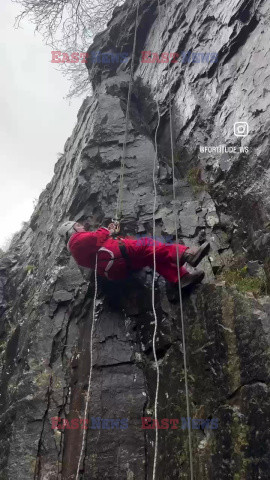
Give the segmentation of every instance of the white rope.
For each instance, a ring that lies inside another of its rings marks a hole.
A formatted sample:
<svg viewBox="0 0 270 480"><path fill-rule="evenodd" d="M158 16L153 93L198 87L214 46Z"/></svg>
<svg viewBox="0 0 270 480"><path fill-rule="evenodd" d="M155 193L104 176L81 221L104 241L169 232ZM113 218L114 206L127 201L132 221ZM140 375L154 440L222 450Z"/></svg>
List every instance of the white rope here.
<svg viewBox="0 0 270 480"><path fill-rule="evenodd" d="M153 269L152 292L152 307L155 324L152 342L153 353L155 362L156 372L156 386L154 406L155 430L155 437L154 454L153 469L152 480L155 480L156 476L157 459L158 451L158 399L159 391L160 375L159 366L156 353L156 339L158 322L157 321L157 316L155 306L155 287L156 265L156 246L155 241L156 233L155 216L157 199L156 176L156 171L158 155L157 139L157 135L160 123L160 111L159 106L158 99L156 99L157 110L158 114L158 120L155 132L155 153L153 165L153 176L152 174L154 192L153 213L152 217L153 225ZM160 38L160 4L159 0L158 1L158 10L159 32L159 40Z"/></svg>
<svg viewBox="0 0 270 480"><path fill-rule="evenodd" d="M138 15L139 5L139 0L137 2L136 16L134 36L133 44L132 59L131 63L129 84L128 93L126 114L125 125L125 133L124 137L123 150L121 162L120 172L119 187L118 193L116 210L115 217L116 220L120 220L121 215L122 211L122 201L123 183L125 164L127 146L128 130L129 115L131 95L133 80L135 55L137 36Z"/></svg>
<svg viewBox="0 0 270 480"><path fill-rule="evenodd" d="M90 338L90 363L89 372L88 387L84 415L84 425L86 425L86 421L89 403L90 397L91 384L93 365L93 339L94 327L96 319L96 310L97 288L97 267L98 251L96 255L95 266L95 286L93 304L93 309L92 322ZM77 471L76 476L76 480L79 480L79 475L80 467L85 447L87 429L83 429L83 435L80 455L78 463Z"/></svg>
<svg viewBox="0 0 270 480"><path fill-rule="evenodd" d="M123 151L121 163L121 167L119 183L119 188L117 202L116 213L115 217L117 221L120 217L122 209L122 198L123 182L124 172L126 153L126 149L128 133L129 110L130 108L131 93L133 80L135 54L137 35L138 14L139 6L139 0L138 0L137 5L135 27L133 46L129 85L128 94L126 115L125 124L125 133L123 147ZM93 365L93 340L94 326L96 319L96 309L97 287L97 265L98 253L96 254L95 271L95 288L93 304L93 316L91 329L90 342L90 365L89 374L88 385L85 409L84 414L84 425L86 424L86 420L88 409L90 397L91 384ZM79 480L79 475L80 467L85 447L86 437L86 429L84 429L83 432L82 444L78 464L76 476L76 480Z"/></svg>
<svg viewBox="0 0 270 480"><path fill-rule="evenodd" d="M156 474L157 457L158 449L158 425L157 427L158 413L157 415L158 407L159 381L160 377L159 366L156 353L156 346L157 324L157 316L155 306L155 286L156 264L156 255L155 234L156 230L155 223L155 215L157 199L156 176L157 154L157 134L160 123L160 112L158 102L157 102L158 117L158 121L155 133L155 152L153 170L153 185L154 191L153 214L153 254L153 269L152 292L152 307L155 323L153 337L152 341L153 351L156 369L156 387L154 408L155 428L155 442L154 453L153 474L152 479L155 480Z"/></svg>
<svg viewBox="0 0 270 480"><path fill-rule="evenodd" d="M184 323L183 306L181 286L180 271L179 252L176 246L177 257L178 284L180 313L181 318L182 338L183 356L184 368L185 388L186 404L186 408L188 423L188 434L189 452L190 474L190 479L193 480L193 464L192 441L191 435L190 414L190 407L188 385L187 365L186 354L185 327ZM174 148L173 143L172 122L171 99L171 83L169 80L169 102L170 124L171 157L172 163L173 190L174 210L174 223L175 229L176 244L177 246L179 242L178 237L177 220L175 200L176 200L175 175ZM167 0L166 1L166 13L167 11ZM167 26L169 23L167 19Z"/></svg>
<svg viewBox="0 0 270 480"><path fill-rule="evenodd" d="M120 218L122 207L122 198L123 182L124 172L126 153L126 149L128 133L129 110L130 108L131 92L133 79L134 65L135 54L137 34L138 14L139 4L139 0L137 3L136 17L134 37L133 46L129 85L128 94L126 115L125 126L125 133L123 147L123 151L121 163L121 167L119 183L119 188L117 202L116 213L115 218L118 219ZM97 263L98 253L96 254L95 271L95 290L93 304L93 315L90 339L90 364L88 386L85 409L84 414L84 425L86 424L86 420L88 409L90 397L91 384L93 364L93 340L94 326L96 319L96 308L97 286ZM76 480L79 480L79 474L83 453L85 448L86 436L86 429L84 429L83 434L81 450L79 459L78 464L76 476Z"/></svg>
<svg viewBox="0 0 270 480"><path fill-rule="evenodd" d="M179 253L178 248L176 248L177 256L178 285L179 293L179 300L181 321L182 333L183 358L184 366L185 387L186 403L186 407L188 423L188 433L189 449L190 471L190 479L193 480L193 465L192 442L191 436L190 413L190 408L188 386L187 364L186 357L186 352L185 331L183 311L183 307L181 287L180 270ZM174 159L172 128L171 104L169 101L170 105L170 131L171 141L172 163L173 189L173 199L176 200L175 189ZM174 204L174 222L175 226L176 246L180 242L178 241L177 220L175 206Z"/></svg>
<svg viewBox="0 0 270 480"><path fill-rule="evenodd" d="M189 454L190 466L190 478L193 480L193 461L191 436L190 413L188 386L185 333L182 296L181 288L179 252L176 246L177 258L178 284L179 294L179 299L182 333L183 356L185 377L185 389L188 425ZM153 261L154 266L153 271L152 294L152 307L155 320L155 325L153 337L153 350L157 373L157 377L155 399L154 413L155 417L155 438L154 459L152 480L155 480L156 476L156 472L158 448L158 436L157 415L158 403L159 383L160 375L156 352L155 344L157 331L157 317L155 307L155 293L154 289L156 269L156 251L155 242L154 240ZM155 134L155 156L153 170L154 200L153 209L153 237L155 240L155 215L157 195L156 182L155 176L157 159L157 134L160 122L160 113L158 100L156 100L158 115L158 122ZM171 142L172 164L173 188L173 194L174 204L176 199L175 182L174 155L173 145L172 126L171 103L171 88L169 88L169 99L170 121L170 136ZM178 237L176 211L174 205L174 217L176 241L176 245L178 245ZM160 40L160 1L158 0L159 37ZM167 10L167 0L166 1L166 12Z"/></svg>

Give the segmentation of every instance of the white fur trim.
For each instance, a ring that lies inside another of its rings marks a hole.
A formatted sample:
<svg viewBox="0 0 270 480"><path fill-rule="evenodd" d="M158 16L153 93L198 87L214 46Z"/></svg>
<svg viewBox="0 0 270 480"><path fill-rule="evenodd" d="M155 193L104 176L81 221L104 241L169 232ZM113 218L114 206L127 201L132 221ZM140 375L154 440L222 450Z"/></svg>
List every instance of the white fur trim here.
<svg viewBox="0 0 270 480"><path fill-rule="evenodd" d="M110 250L104 247L101 247L98 252L103 251L105 251L109 253L112 259L109 261L105 269L105 273L104 271L106 277L109 278L108 276L108 272L112 266L114 261L114 253Z"/></svg>

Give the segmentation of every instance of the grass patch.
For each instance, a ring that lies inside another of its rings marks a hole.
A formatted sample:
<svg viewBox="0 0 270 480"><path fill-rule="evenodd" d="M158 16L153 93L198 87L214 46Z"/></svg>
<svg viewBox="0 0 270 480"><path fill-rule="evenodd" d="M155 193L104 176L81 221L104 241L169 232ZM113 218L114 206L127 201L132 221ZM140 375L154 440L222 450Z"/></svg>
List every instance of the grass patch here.
<svg viewBox="0 0 270 480"><path fill-rule="evenodd" d="M174 156L174 163L176 164L180 164L181 159L180 152L177 151Z"/></svg>
<svg viewBox="0 0 270 480"><path fill-rule="evenodd" d="M196 193L207 190L207 185L204 181L203 182L201 169L197 167L193 167L188 171L187 178L189 183L192 187L192 188L195 194Z"/></svg>
<svg viewBox="0 0 270 480"><path fill-rule="evenodd" d="M221 274L219 278L225 281L227 285L231 286L234 285L241 293L251 292L256 295L262 295L267 293L267 285L264 278L258 277L250 276L248 272L247 266L240 268L235 268L227 269Z"/></svg>

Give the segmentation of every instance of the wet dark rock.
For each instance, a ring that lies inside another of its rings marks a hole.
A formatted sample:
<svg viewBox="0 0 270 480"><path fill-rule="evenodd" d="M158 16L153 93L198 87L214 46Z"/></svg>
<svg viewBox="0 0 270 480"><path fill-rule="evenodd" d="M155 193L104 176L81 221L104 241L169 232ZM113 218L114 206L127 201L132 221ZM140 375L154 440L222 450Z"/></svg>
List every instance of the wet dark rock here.
<svg viewBox="0 0 270 480"><path fill-rule="evenodd" d="M192 431L195 478L202 480L268 480L270 466L269 448L270 300L268 296L254 298L253 293L242 294L215 278L227 263L241 257L251 274L258 274L262 264L267 275L267 262L270 257L269 208L269 149L267 135L269 96L265 85L269 72L269 29L267 25L270 7L264 0L251 7L242 0L228 7L226 2L207 3L201 8L195 0L188 3L175 1L161 4L161 24L158 19L158 1L140 2L134 81L131 103L123 197L123 219L120 230L123 235L152 235L154 138L158 119L156 99L160 105L161 117L158 133L156 236L175 238L174 224L175 214L180 242L196 247L207 239L211 245L209 255L199 264L206 274L203 284L183 293L183 303L191 415L197 419L218 421L218 429L209 429L205 423ZM69 255L56 232L60 223L66 219L88 220L90 229L109 222L115 215L125 124L130 63L108 65L91 63L91 52L132 52L136 3L128 1L116 9L107 29L95 37L87 66L93 82L93 95L85 99L78 113L78 122L64 146L64 153L56 163L53 178L41 194L29 223L14 237L9 252L0 259L0 476L2 480L75 479L82 438L82 429L52 429L51 417L83 418L88 384L90 355L89 345L93 316L94 274L80 269ZM128 419L128 429L88 429L81 478L98 478L140 480L152 478L155 430L141 428L141 417L154 417L156 377L153 349L152 272L149 268L121 282L99 280L95 328L93 336L93 369L89 418ZM177 294L171 296L164 279L157 275L155 285L155 301L158 323L156 348L160 371L158 418L179 419L179 429L159 429L157 480L189 478L187 430L181 428L181 420L186 414L181 318ZM218 63L142 64L141 50L165 52L199 51L218 53ZM177 201L173 202L169 120L169 87L172 92L172 111ZM200 147L224 145L249 147L249 152L238 155L201 152ZM235 121L249 121L250 134L241 140L232 134Z"/></svg>

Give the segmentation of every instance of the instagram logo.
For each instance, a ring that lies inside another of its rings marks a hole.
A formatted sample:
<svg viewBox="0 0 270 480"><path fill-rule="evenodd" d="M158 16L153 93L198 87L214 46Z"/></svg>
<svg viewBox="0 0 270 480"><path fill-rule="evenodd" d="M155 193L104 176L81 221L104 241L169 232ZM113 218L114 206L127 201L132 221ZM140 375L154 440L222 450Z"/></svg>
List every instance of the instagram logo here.
<svg viewBox="0 0 270 480"><path fill-rule="evenodd" d="M248 123L246 122L237 122L235 123L234 124L234 135L237 137L245 137L248 135L249 131Z"/></svg>

